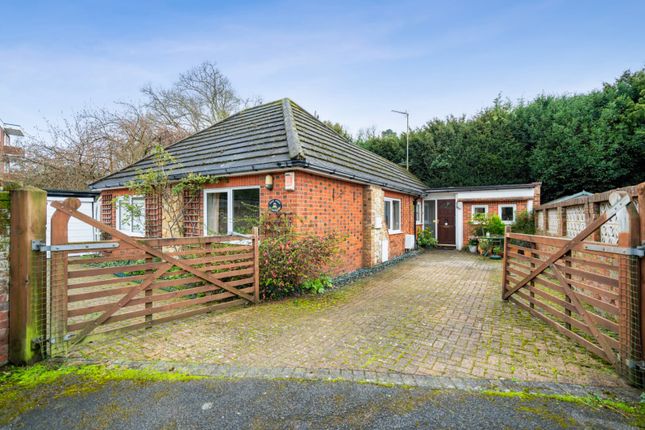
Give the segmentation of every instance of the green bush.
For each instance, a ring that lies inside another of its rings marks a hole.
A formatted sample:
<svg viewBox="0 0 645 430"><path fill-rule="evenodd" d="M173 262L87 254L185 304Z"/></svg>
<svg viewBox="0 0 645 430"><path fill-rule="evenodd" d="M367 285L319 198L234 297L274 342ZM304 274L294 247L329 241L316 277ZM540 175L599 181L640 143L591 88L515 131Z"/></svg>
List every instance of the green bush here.
<svg viewBox="0 0 645 430"><path fill-rule="evenodd" d="M468 223L472 226L472 232L474 235L479 237L484 236L488 233L492 235L500 235L504 234L505 226L500 217L496 215L477 214L472 218L474 219Z"/></svg>
<svg viewBox="0 0 645 430"><path fill-rule="evenodd" d="M319 278L306 280L302 285L302 289L305 291L311 292L316 294L320 294L324 293L325 289L330 289L333 285L330 276L322 276Z"/></svg>
<svg viewBox="0 0 645 430"><path fill-rule="evenodd" d="M517 214L515 222L511 225L511 231L516 233L531 234L535 234L536 230L534 217L532 212L522 211Z"/></svg>
<svg viewBox="0 0 645 430"><path fill-rule="evenodd" d="M276 299L311 291L318 293L331 286L331 282L325 273L329 269L338 253L339 238L335 233L322 236L295 234L289 214L271 214L263 216L260 225L262 239L260 241L260 293L263 299Z"/></svg>
<svg viewBox="0 0 645 430"><path fill-rule="evenodd" d="M423 248L433 248L437 246L437 241L431 231L429 227L426 228L419 232L417 236L418 245Z"/></svg>

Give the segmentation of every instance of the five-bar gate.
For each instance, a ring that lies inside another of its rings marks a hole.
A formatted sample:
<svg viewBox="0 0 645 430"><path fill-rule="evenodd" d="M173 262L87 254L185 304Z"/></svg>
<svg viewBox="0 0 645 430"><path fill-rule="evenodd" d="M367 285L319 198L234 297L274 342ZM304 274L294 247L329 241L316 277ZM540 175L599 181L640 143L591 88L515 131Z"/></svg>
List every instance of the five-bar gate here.
<svg viewBox="0 0 645 430"><path fill-rule="evenodd" d="M640 218L633 201L627 193L615 193L610 196L611 207L595 219L573 238L554 237L513 233L507 227L503 267L502 295L503 299L512 301L596 355L612 364L631 384L643 386L643 346L645 342L643 328L643 296L640 270L643 253L640 236ZM612 245L587 240L610 219L618 219L618 244Z"/></svg>
<svg viewBox="0 0 645 430"><path fill-rule="evenodd" d="M116 330L139 328L245 303L259 302L258 238L256 228L253 235L242 236L184 237L179 238L147 239L131 237L115 229L77 211L79 203L75 198L51 204L56 210L51 223L51 246L41 248L51 253L50 272L50 350L53 355L64 354L70 346L89 336ZM79 244L68 244L67 231L70 217L76 218L109 235L111 240Z"/></svg>

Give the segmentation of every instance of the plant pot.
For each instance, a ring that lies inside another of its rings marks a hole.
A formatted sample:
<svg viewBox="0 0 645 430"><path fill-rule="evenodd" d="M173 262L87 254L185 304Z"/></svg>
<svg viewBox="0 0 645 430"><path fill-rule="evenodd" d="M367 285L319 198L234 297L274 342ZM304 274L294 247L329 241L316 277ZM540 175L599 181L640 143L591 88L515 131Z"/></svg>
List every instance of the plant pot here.
<svg viewBox="0 0 645 430"><path fill-rule="evenodd" d="M470 253L477 253L477 246L475 245L469 245L469 249Z"/></svg>
<svg viewBox="0 0 645 430"><path fill-rule="evenodd" d="M502 259L502 256L493 254L494 255L490 255L489 258L494 260L498 260Z"/></svg>

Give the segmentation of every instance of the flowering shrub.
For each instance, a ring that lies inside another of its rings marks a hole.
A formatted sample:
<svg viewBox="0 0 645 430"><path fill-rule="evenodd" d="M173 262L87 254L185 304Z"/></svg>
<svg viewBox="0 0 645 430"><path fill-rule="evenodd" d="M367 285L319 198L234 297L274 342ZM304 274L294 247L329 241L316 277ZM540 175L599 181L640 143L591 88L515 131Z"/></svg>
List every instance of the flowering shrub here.
<svg viewBox="0 0 645 430"><path fill-rule="evenodd" d="M294 232L289 216L284 214L272 214L264 217L261 221L260 262L260 291L263 299L275 299L310 291L318 292L325 287L329 287L329 281L320 286L314 281L325 279L324 274L329 268L338 253L338 238L336 234L322 236L298 234Z"/></svg>

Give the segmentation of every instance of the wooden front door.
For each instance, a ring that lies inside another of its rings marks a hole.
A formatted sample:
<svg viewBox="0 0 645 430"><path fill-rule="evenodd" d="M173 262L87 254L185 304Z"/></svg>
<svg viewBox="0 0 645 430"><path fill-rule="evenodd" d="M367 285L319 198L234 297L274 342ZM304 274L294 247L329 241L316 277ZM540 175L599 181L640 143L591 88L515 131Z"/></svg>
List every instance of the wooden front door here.
<svg viewBox="0 0 645 430"><path fill-rule="evenodd" d="M437 231L438 235L437 238L439 244L450 245L456 245L455 228L455 200L437 200Z"/></svg>

